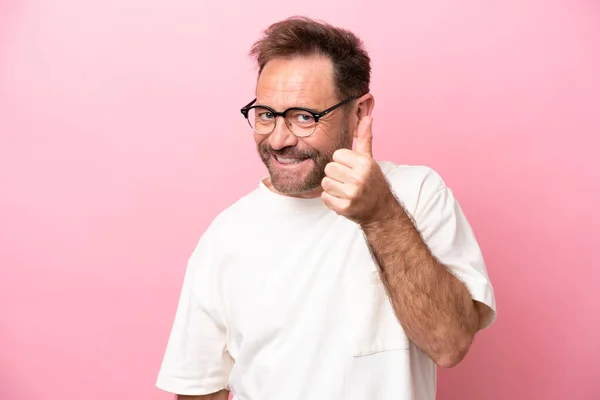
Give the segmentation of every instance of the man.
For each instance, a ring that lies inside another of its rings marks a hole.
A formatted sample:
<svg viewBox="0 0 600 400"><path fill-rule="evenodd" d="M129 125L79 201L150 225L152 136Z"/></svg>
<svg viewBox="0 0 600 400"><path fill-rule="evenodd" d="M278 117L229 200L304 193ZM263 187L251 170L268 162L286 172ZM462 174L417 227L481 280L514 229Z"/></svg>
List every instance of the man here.
<svg viewBox="0 0 600 400"><path fill-rule="evenodd" d="M350 32L305 18L291 18L272 25L250 51L260 66L255 99L241 110L253 130L259 154L270 173L255 190L221 213L204 233L190 258L172 331L157 382L158 388L178 394L180 398L226 400L230 391L240 400L310 400L435 399L436 366L451 367L462 361L478 331L489 326L495 318L495 299L478 244L452 192L431 168L376 161L372 155L374 97L369 93L370 60L359 39Z"/></svg>

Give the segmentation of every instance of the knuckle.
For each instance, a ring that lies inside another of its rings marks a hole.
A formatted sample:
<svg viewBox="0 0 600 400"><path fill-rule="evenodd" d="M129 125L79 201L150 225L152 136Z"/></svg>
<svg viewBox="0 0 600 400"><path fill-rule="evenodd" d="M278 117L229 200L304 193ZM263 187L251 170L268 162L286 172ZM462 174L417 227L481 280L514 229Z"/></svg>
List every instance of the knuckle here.
<svg viewBox="0 0 600 400"><path fill-rule="evenodd" d="M335 161L339 161L342 156L343 158L343 150L345 149L338 149L333 153L332 158Z"/></svg>
<svg viewBox="0 0 600 400"><path fill-rule="evenodd" d="M354 176L356 190L358 190L358 187L364 185L366 181L365 175L363 174L356 174L358 175Z"/></svg>
<svg viewBox="0 0 600 400"><path fill-rule="evenodd" d="M336 166L336 164L334 163L328 163L325 168L324 170L327 175L330 175L334 173Z"/></svg>
<svg viewBox="0 0 600 400"><path fill-rule="evenodd" d="M345 213L349 213L351 210L351 203L349 202L345 202L344 204L340 206L340 210Z"/></svg>
<svg viewBox="0 0 600 400"><path fill-rule="evenodd" d="M358 186L352 185L348 190L348 194L347 192L348 197L352 199L356 199L359 196L360 192Z"/></svg>

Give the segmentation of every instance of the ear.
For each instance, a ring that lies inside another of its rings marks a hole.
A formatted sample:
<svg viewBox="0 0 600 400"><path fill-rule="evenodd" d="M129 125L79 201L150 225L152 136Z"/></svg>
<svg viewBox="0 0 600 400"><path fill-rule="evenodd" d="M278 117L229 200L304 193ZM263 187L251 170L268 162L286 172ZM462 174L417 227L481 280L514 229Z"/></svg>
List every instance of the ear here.
<svg viewBox="0 0 600 400"><path fill-rule="evenodd" d="M371 116L375 104L374 95L368 93L357 99L356 114L354 115L355 119L355 124L354 128L355 136L356 138L356 130L362 118L366 116Z"/></svg>
<svg viewBox="0 0 600 400"><path fill-rule="evenodd" d="M366 116L370 116L373 110L375 103L374 96L369 93L364 95L357 100L357 116L359 120Z"/></svg>

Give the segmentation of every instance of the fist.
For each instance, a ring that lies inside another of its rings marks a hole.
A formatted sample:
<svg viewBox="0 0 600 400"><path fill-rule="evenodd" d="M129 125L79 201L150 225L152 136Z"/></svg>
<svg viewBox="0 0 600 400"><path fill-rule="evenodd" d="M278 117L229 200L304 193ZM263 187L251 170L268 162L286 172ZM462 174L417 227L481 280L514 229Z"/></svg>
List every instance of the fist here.
<svg viewBox="0 0 600 400"><path fill-rule="evenodd" d="M325 169L325 177L322 182L322 199L327 206L337 213L360 225L368 224L385 217L390 207L391 202L395 200L388 183L378 164L372 154L372 120L371 116L364 116L357 127L355 150L339 149L333 155L333 161L328 164Z"/></svg>

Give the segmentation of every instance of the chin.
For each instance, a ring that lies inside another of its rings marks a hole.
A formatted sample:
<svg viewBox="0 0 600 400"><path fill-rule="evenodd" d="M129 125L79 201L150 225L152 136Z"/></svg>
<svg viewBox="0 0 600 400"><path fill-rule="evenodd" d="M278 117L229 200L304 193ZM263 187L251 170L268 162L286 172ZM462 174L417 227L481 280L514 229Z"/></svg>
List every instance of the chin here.
<svg viewBox="0 0 600 400"><path fill-rule="evenodd" d="M317 166L313 165L309 168L298 171L288 171L282 170L273 165L271 160L266 161L264 160L269 172L271 185L278 192L285 195L301 197L313 197L311 195L319 190L323 178L325 175L323 170L319 173Z"/></svg>
<svg viewBox="0 0 600 400"><path fill-rule="evenodd" d="M310 177L299 180L298 177L279 177L271 175L271 183L274 189L278 192L285 195L303 197L311 197L310 195L317 192L320 187L320 179L316 182L312 182L316 179L310 179Z"/></svg>
<svg viewBox="0 0 600 400"><path fill-rule="evenodd" d="M283 182L280 180L275 180L271 179L272 184L274 188L278 192L282 194L289 195L301 195L309 192L315 188L307 188L306 185L299 184L298 182L291 183L289 182Z"/></svg>

